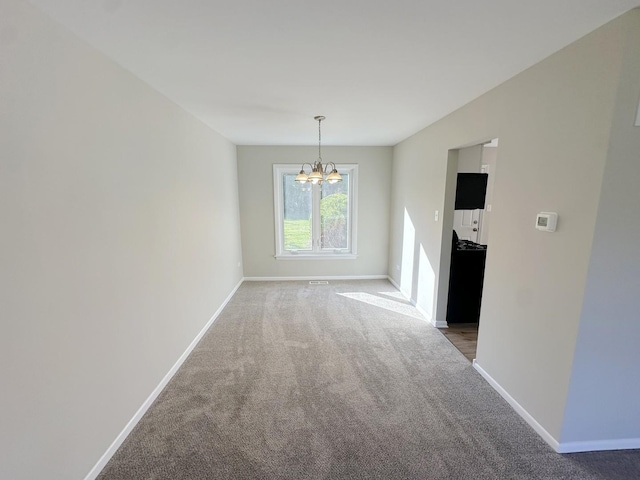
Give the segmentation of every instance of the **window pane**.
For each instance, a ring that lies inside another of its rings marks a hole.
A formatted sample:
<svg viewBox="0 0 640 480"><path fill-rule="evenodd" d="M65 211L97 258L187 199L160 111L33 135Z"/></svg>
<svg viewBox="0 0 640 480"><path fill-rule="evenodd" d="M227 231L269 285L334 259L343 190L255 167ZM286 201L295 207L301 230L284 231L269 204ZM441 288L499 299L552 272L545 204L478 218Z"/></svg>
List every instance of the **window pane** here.
<svg viewBox="0 0 640 480"><path fill-rule="evenodd" d="M312 196L310 184L302 184L295 182L296 174L283 174L283 191L284 219L283 231L284 245L284 250L311 250L312 246Z"/></svg>
<svg viewBox="0 0 640 480"><path fill-rule="evenodd" d="M341 174L343 181L335 184L330 184L327 182L323 182L321 188L320 214L321 232L321 247L324 249L348 249L348 225L349 221L348 217L349 207L349 174Z"/></svg>

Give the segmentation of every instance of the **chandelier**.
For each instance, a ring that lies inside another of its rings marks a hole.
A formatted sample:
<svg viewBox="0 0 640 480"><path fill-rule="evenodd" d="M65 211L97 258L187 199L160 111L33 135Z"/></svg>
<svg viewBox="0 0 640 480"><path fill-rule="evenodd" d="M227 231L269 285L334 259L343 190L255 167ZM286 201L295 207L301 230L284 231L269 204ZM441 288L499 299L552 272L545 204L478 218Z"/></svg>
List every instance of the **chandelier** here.
<svg viewBox="0 0 640 480"><path fill-rule="evenodd" d="M312 164L303 162L300 173L296 177L295 181L302 184L309 182L314 185L318 185L325 181L332 184L342 181L342 178L338 172L336 166L333 162L329 162L323 166L321 154L321 122L326 118L323 116L315 116L314 118L318 123L318 159ZM311 168L310 173L307 175L304 169L306 164Z"/></svg>

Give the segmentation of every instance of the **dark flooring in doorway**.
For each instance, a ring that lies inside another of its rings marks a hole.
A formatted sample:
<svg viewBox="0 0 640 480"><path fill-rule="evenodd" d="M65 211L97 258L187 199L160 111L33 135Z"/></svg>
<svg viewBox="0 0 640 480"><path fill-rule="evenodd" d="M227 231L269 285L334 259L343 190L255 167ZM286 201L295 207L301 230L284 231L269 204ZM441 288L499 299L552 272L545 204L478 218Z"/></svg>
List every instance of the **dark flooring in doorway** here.
<svg viewBox="0 0 640 480"><path fill-rule="evenodd" d="M439 329L450 342L471 362L472 362L476 354L478 331L478 323L458 324L452 323L446 328Z"/></svg>

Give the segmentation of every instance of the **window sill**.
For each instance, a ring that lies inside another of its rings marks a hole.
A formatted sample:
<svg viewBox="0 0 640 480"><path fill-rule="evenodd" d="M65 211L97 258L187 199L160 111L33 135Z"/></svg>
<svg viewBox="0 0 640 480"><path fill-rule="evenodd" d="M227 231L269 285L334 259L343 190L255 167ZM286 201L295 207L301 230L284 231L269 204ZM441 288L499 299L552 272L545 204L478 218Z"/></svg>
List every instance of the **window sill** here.
<svg viewBox="0 0 640 480"><path fill-rule="evenodd" d="M273 256L278 260L353 260L357 258L357 254L346 253L342 254L330 253L325 254L319 253L315 254L307 253L289 253L285 254L280 254Z"/></svg>

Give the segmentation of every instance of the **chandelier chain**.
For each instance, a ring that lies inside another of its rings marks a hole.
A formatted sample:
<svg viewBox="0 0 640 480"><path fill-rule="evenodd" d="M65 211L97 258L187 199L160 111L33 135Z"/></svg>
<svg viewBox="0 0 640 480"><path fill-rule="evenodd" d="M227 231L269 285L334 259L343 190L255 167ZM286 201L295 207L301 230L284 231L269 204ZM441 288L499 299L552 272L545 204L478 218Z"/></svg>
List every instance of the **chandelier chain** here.
<svg viewBox="0 0 640 480"><path fill-rule="evenodd" d="M318 122L318 126L319 134L318 132L319 144L319 153L318 157L321 161L321 119L319 119Z"/></svg>

